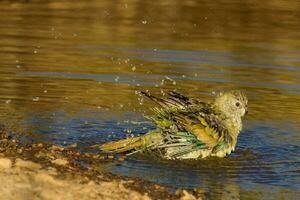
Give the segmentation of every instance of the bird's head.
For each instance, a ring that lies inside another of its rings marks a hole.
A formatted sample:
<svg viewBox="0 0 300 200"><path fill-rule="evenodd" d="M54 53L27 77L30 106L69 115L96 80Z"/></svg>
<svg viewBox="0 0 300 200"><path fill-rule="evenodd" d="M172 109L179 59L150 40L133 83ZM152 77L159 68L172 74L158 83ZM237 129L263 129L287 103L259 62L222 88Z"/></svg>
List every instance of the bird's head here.
<svg viewBox="0 0 300 200"><path fill-rule="evenodd" d="M247 98L244 93L238 90L234 90L222 93L221 93L217 96L216 97L214 102L214 106L226 116L231 117L243 117L248 111L248 105L247 107L248 102Z"/></svg>

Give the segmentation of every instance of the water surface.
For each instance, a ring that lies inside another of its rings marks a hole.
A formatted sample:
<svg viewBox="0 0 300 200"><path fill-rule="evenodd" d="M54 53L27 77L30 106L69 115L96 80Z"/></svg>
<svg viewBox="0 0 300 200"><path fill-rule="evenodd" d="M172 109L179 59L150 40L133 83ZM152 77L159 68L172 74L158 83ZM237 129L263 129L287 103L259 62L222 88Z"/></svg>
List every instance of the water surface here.
<svg viewBox="0 0 300 200"><path fill-rule="evenodd" d="M148 90L157 95L163 95L167 90L175 89L189 95L208 101L214 92L231 89L243 89L249 98L249 114L244 121L244 128L238 142L237 151L228 158L188 162L176 162L157 160L145 157L131 157L123 162L111 163L104 169L117 174L141 178L166 185L173 189L180 188L203 188L207 199L299 199L300 181L300 16L300 4L296 2L275 0L266 2L256 1L174 1L164 0L159 2L132 0L114 2L109 0L69 1L58 1L0 2L0 121L13 129L25 132L36 141L49 142L64 146L76 142L80 150L89 151L92 144L124 138L130 135L143 134L155 127L142 116L149 113L149 109L153 104L137 95L137 91Z"/></svg>

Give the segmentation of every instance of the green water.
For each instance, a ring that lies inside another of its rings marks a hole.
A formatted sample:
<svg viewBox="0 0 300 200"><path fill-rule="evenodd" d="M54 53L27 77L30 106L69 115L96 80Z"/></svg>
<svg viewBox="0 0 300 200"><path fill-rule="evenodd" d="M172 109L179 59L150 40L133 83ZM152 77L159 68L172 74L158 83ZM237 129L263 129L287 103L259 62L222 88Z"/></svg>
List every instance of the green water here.
<svg viewBox="0 0 300 200"><path fill-rule="evenodd" d="M228 158L206 161L182 162L157 161L149 158L137 157L130 158L121 163L106 165L106 170L123 175L141 178L166 185L174 189L179 187L190 188L202 188L207 199L300 199L300 181L300 4L295 1L201 1L163 0L159 2L144 0L100 1L93 0L89 1L0 1L0 122L17 131L25 132L35 140L65 145L77 142L79 150L89 151L91 144L124 138L129 134L142 134L154 128L143 116L154 105L145 99L140 99L136 91L147 90L158 95L175 88L185 94L205 100L209 100L214 92L230 89L243 89L249 98L249 113L244 121L244 128L238 142L237 151Z"/></svg>

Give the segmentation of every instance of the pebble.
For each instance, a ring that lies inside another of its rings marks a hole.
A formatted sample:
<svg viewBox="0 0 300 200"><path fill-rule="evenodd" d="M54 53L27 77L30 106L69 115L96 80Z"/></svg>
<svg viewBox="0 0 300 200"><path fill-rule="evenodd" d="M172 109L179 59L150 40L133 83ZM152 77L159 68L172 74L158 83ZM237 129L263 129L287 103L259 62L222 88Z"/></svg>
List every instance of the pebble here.
<svg viewBox="0 0 300 200"><path fill-rule="evenodd" d="M37 143L39 144L33 144L32 147L37 147L42 148L43 146L43 144L41 143Z"/></svg>
<svg viewBox="0 0 300 200"><path fill-rule="evenodd" d="M68 145L67 148L76 148L77 147L77 143L75 143Z"/></svg>
<svg viewBox="0 0 300 200"><path fill-rule="evenodd" d="M63 147L55 146L57 145L52 145L51 148L51 150L56 151L62 151L65 149Z"/></svg>
<svg viewBox="0 0 300 200"><path fill-rule="evenodd" d="M176 194L180 196L180 200L201 200L201 198L198 198L198 199L193 195L189 193L189 192L185 190L180 189L176 191Z"/></svg>
<svg viewBox="0 0 300 200"><path fill-rule="evenodd" d="M68 160L59 158L51 161L53 164L64 166L68 164L70 162Z"/></svg>
<svg viewBox="0 0 300 200"><path fill-rule="evenodd" d="M12 163L10 159L4 158L0 158L0 170L6 169L10 169L12 167Z"/></svg>
<svg viewBox="0 0 300 200"><path fill-rule="evenodd" d="M18 158L17 160L16 158L15 166L19 168L25 168L31 170L37 170L41 168L41 165L37 163L35 163L31 161L26 161Z"/></svg>

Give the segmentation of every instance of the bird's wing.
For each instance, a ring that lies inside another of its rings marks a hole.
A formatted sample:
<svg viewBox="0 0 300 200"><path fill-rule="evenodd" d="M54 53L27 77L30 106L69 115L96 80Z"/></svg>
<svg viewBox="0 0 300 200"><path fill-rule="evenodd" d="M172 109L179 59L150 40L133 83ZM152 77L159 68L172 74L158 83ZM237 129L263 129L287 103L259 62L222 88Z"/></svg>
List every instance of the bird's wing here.
<svg viewBox="0 0 300 200"><path fill-rule="evenodd" d="M229 134L227 129L223 126L222 122L213 114L210 115L202 113L181 112L172 113L172 118L178 129L177 131L168 131L164 132L166 136L163 144L157 147L166 149L167 156L173 158L180 158L180 157L199 150L211 150L213 153L223 148L227 145L231 138Z"/></svg>
<svg viewBox="0 0 300 200"><path fill-rule="evenodd" d="M183 95L179 93L172 91L170 91L167 97L163 98L159 98L145 92L140 93L144 95L159 105L159 107L155 107L151 109L154 113L154 115L147 118L151 119L154 122L157 127L165 131L171 129L169 128L174 128L175 122L172 118L172 113L183 112L181 111L188 112L193 112L200 111L204 113L211 113L212 111L211 106L208 104L189 97Z"/></svg>
<svg viewBox="0 0 300 200"><path fill-rule="evenodd" d="M171 91L167 94L169 95L165 98L159 98L154 96L149 93L145 92L141 92L142 95L144 95L152 100L165 109L178 109L182 110L186 109L191 106L198 104L201 104L201 102L199 102L193 99L183 95L177 92Z"/></svg>
<svg viewBox="0 0 300 200"><path fill-rule="evenodd" d="M204 146L208 148L212 148L219 144L221 142L225 140L228 140L228 131L223 124L221 120L218 119L216 115L212 114L205 114L200 112L198 113L178 112L172 114L172 118L179 128L179 130L188 132L194 135L198 140L202 142Z"/></svg>

